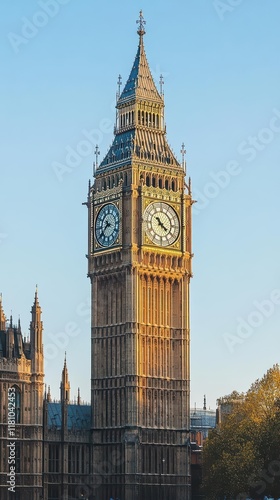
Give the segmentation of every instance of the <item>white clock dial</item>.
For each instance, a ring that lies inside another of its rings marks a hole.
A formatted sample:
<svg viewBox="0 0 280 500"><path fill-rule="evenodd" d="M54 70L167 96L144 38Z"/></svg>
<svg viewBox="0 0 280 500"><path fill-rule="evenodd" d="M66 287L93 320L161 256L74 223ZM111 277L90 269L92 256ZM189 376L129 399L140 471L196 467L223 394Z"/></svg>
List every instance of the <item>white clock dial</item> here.
<svg viewBox="0 0 280 500"><path fill-rule="evenodd" d="M177 214L173 207L163 202L153 202L148 205L144 212L143 217L144 227L147 237L155 244L166 247L173 244L178 238L180 231L180 222Z"/></svg>

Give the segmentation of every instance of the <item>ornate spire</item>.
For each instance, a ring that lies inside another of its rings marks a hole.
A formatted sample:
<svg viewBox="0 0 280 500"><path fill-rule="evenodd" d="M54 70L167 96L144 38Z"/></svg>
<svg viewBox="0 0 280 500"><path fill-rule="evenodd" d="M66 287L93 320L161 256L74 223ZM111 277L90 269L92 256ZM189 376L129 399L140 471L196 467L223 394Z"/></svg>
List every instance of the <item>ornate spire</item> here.
<svg viewBox="0 0 280 500"><path fill-rule="evenodd" d="M50 385L48 386L47 401L50 402L51 402L51 396Z"/></svg>
<svg viewBox="0 0 280 500"><path fill-rule="evenodd" d="M0 331L5 331L6 329L6 318L3 310L2 303L2 292L0 295Z"/></svg>
<svg viewBox="0 0 280 500"><path fill-rule="evenodd" d="M164 94L163 87L164 83L164 79L162 73L160 76L160 95L163 96Z"/></svg>
<svg viewBox="0 0 280 500"><path fill-rule="evenodd" d="M185 145L186 144L182 143L182 147L181 151L182 157L182 167L184 170L186 174L186 162L185 158L186 152Z"/></svg>
<svg viewBox="0 0 280 500"><path fill-rule="evenodd" d="M78 389L78 393L77 404L80 405L81 404L80 389L79 387Z"/></svg>
<svg viewBox="0 0 280 500"><path fill-rule="evenodd" d="M118 88L117 95L117 99L119 99L121 93L122 79L121 75L119 74L118 80L117 82Z"/></svg>
<svg viewBox="0 0 280 500"><path fill-rule="evenodd" d="M63 402L63 401L68 403L70 400L70 383L68 377L68 372L66 360L66 353L65 351L64 366L62 372L62 376L60 388L61 388L61 402Z"/></svg>
<svg viewBox="0 0 280 500"><path fill-rule="evenodd" d="M123 89L117 104L117 106L127 103L136 98L147 100L152 103L154 103L163 107L164 103L163 99L158 90L155 84L150 70L144 46L143 38L141 34L138 48L134 63L128 79ZM146 32L139 29L138 33L143 34Z"/></svg>
<svg viewBox="0 0 280 500"><path fill-rule="evenodd" d="M145 21L141 10L138 23L139 44L134 62L128 78L121 92L119 83L118 97L116 108L116 125L114 131L115 136L112 144L106 156L96 168L96 173L106 170L130 163L136 158L145 160L147 159L158 164L170 165L176 168L181 166L167 142L164 117L163 76L160 81L160 91L156 86L150 69L144 47Z"/></svg>
<svg viewBox="0 0 280 500"><path fill-rule="evenodd" d="M139 28L137 32L141 38L146 32L144 26L146 25L146 21L144 19L143 14L141 9L139 15L139 20L136 21L137 24L139 24Z"/></svg>
<svg viewBox="0 0 280 500"><path fill-rule="evenodd" d="M43 323L41 319L41 313L42 313L38 298L38 286L36 285L35 293L34 302L31 309L30 336L31 349L32 369L33 372L43 373L43 362L44 364L43 355L43 340L42 336L43 332Z"/></svg>

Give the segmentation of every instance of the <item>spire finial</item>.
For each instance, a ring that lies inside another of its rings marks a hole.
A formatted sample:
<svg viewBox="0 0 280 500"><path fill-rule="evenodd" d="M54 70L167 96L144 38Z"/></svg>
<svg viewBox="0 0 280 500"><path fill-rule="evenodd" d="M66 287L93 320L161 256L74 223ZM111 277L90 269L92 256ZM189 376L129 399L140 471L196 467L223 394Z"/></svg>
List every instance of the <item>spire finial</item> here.
<svg viewBox="0 0 280 500"><path fill-rule="evenodd" d="M145 33L146 33L145 28L146 21L144 19L143 14L141 9L140 11L139 18L140 19L135 22L138 24L139 24L139 28L137 32L141 38Z"/></svg>
<svg viewBox="0 0 280 500"><path fill-rule="evenodd" d="M164 79L164 78L162 74L160 76L160 93L162 97L164 93L163 91Z"/></svg>
<svg viewBox="0 0 280 500"><path fill-rule="evenodd" d="M118 82L117 80L118 90L117 95L119 99L121 93L122 77L119 73Z"/></svg>
<svg viewBox="0 0 280 500"><path fill-rule="evenodd" d="M181 155L182 153L182 166L186 173L186 164L185 159L186 151L184 141L182 144Z"/></svg>
<svg viewBox="0 0 280 500"><path fill-rule="evenodd" d="M100 151L98 145L96 145L95 152L95 157L96 159L94 163L93 164L93 175L95 178L96 170L98 167L98 156L100 155Z"/></svg>

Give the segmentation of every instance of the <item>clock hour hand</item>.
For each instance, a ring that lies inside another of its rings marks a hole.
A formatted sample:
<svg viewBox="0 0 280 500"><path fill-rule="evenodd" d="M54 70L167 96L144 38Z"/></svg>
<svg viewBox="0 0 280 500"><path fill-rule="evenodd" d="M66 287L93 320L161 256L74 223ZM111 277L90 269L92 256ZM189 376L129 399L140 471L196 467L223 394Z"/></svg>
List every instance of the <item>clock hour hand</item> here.
<svg viewBox="0 0 280 500"><path fill-rule="evenodd" d="M159 217L156 217L156 221L157 220L159 225L166 231L167 231L167 229L162 222Z"/></svg>

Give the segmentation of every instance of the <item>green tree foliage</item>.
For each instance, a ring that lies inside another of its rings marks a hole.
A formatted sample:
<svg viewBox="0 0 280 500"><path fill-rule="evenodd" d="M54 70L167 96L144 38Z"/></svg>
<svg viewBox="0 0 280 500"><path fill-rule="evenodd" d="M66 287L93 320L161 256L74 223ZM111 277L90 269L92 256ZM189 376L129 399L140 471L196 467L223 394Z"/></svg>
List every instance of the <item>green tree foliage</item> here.
<svg viewBox="0 0 280 500"><path fill-rule="evenodd" d="M226 414L218 427L211 432L203 450L203 488L205 495L208 499L237 499L242 500L249 496L256 499L263 498L266 494L278 499L280 495L280 367L276 365L265 373L263 378L253 383L251 387L245 395L235 392L218 400L219 405L226 410Z"/></svg>

